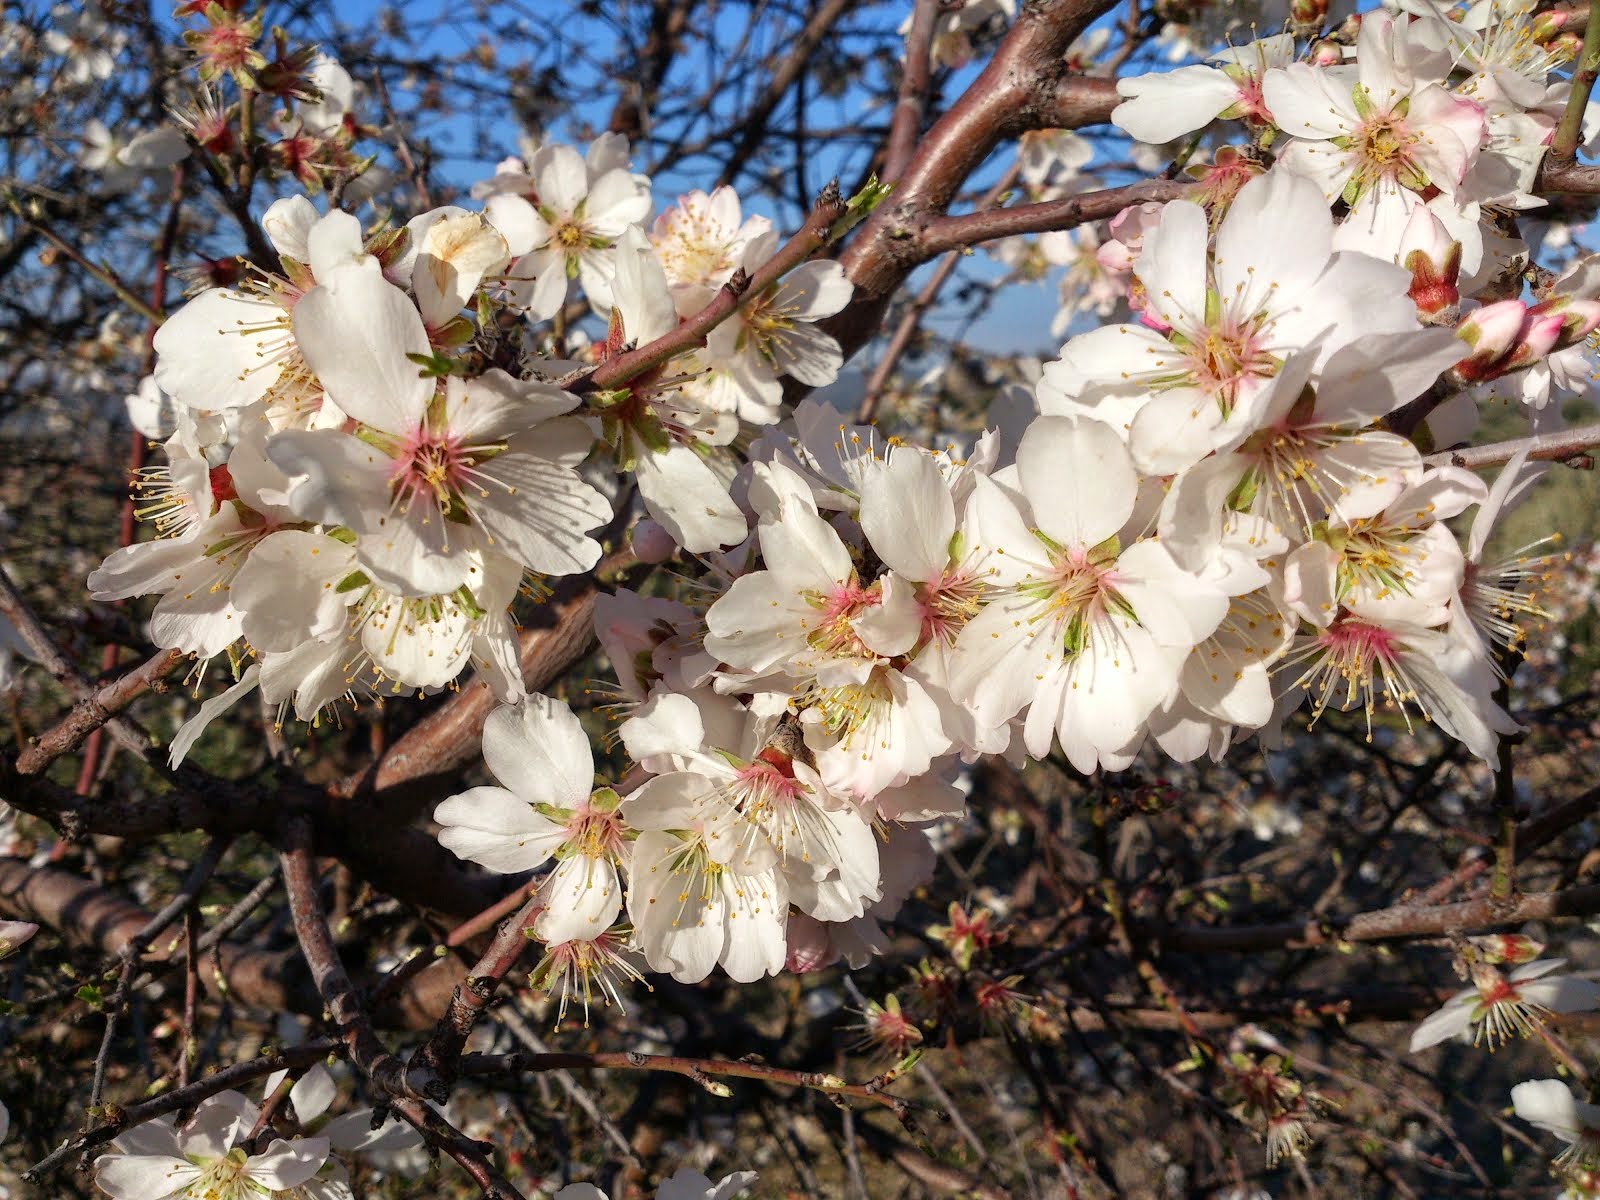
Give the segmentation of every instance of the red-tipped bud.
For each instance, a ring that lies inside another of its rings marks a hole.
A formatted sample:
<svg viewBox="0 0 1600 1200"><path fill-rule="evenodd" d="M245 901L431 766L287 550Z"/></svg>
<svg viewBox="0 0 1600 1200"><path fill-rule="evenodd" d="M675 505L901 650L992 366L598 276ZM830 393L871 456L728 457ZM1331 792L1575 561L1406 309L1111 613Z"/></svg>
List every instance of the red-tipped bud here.
<svg viewBox="0 0 1600 1200"><path fill-rule="evenodd" d="M1409 294L1417 307L1419 317L1427 324L1452 325L1458 319L1460 298L1458 286L1462 252L1461 244L1453 239L1439 218L1425 206L1418 205L1413 212L1402 239L1400 249L1401 263L1413 274Z"/></svg>
<svg viewBox="0 0 1600 1200"><path fill-rule="evenodd" d="M1470 354L1454 369L1466 379L1479 382L1503 374L1505 360L1510 356L1520 341L1527 314L1526 306L1519 300L1505 300L1483 306L1466 315L1458 327L1458 334L1471 348Z"/></svg>

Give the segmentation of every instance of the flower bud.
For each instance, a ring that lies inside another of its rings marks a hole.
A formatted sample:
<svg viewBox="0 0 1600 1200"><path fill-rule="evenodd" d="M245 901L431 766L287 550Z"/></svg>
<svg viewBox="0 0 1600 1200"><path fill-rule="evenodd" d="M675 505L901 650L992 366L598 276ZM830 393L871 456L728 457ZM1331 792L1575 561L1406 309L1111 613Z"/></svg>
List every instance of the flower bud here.
<svg viewBox="0 0 1600 1200"><path fill-rule="evenodd" d="M1344 60L1343 49L1337 44L1327 40L1319 40L1310 47L1306 61L1315 68L1324 68L1340 65Z"/></svg>
<svg viewBox="0 0 1600 1200"><path fill-rule="evenodd" d="M1329 4L1328 0L1291 0L1289 8L1289 21L1293 32L1299 37L1310 37L1320 33L1328 16Z"/></svg>
<svg viewBox="0 0 1600 1200"><path fill-rule="evenodd" d="M1471 347L1471 354L1454 368L1464 379L1474 382L1493 378L1504 372L1502 364L1518 345L1527 314L1526 306L1519 300L1504 300L1482 306L1466 315L1458 327L1457 334Z"/></svg>
<svg viewBox="0 0 1600 1200"><path fill-rule="evenodd" d="M1472 945L1477 948L1487 962L1520 965L1538 958L1545 948L1544 944L1524 935L1514 934L1495 934L1469 938Z"/></svg>
<svg viewBox="0 0 1600 1200"><path fill-rule="evenodd" d="M1460 299L1458 287L1462 248L1434 213L1425 206L1419 205L1414 210L1403 235L1400 247L1400 262L1413 275L1409 293L1417 307L1419 317L1427 324L1452 325L1458 320Z"/></svg>
<svg viewBox="0 0 1600 1200"><path fill-rule="evenodd" d="M1579 343L1600 325L1600 300L1590 299L1564 294L1556 294L1529 310L1529 317L1558 316L1561 320L1560 349Z"/></svg>
<svg viewBox="0 0 1600 1200"><path fill-rule="evenodd" d="M1096 257L1101 266L1111 271L1125 273L1131 270L1134 261L1141 251L1146 234L1158 226L1164 205L1157 202L1147 202L1123 208L1108 224L1109 237L1098 249Z"/></svg>
<svg viewBox="0 0 1600 1200"><path fill-rule="evenodd" d="M631 542L634 554L641 562L657 564L667 561L677 552L677 545L668 531L656 522L648 518L641 518L633 528Z"/></svg>

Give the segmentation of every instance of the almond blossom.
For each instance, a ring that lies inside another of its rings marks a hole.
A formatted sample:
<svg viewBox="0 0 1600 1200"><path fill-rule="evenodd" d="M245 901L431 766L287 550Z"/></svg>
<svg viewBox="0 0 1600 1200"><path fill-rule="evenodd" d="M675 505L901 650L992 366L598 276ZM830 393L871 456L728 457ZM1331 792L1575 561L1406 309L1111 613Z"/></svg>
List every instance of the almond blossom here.
<svg viewBox="0 0 1600 1200"><path fill-rule="evenodd" d="M488 198L486 216L504 236L514 260L507 271L514 303L536 320L554 315L565 301L570 281L577 278L590 302L602 310L612 306L611 282L615 272L614 246L625 230L647 219L651 206L649 189L625 168L625 150L620 164L610 143L596 142L586 159L570 146L552 144L539 148L526 168L537 203L506 191Z"/></svg>
<svg viewBox="0 0 1600 1200"><path fill-rule="evenodd" d="M1364 256L1332 253L1333 221L1311 185L1277 170L1244 186L1218 231L1214 253L1208 249L1208 218L1200 205L1178 200L1163 208L1158 227L1145 235L1134 271L1151 305L1144 325L1107 325L1068 341L1058 361L1047 364L1039 390L1040 410L1048 416L1081 413L1127 429L1130 449L1142 470L1169 474L1193 465L1211 451L1239 441L1291 385L1281 368L1289 354L1307 350L1320 365L1344 346L1362 338L1418 328L1404 271ZM1298 398L1285 394L1279 408Z"/></svg>
<svg viewBox="0 0 1600 1200"><path fill-rule="evenodd" d="M1339 246L1389 256L1422 192L1432 187L1455 199L1475 163L1488 126L1483 105L1441 86L1451 62L1414 38L1407 23L1380 11L1368 14L1361 23L1355 66L1321 68L1298 62L1266 72L1261 93L1277 124L1291 139L1278 154L1278 169L1312 180L1330 203L1341 198L1352 207L1340 230Z"/></svg>
<svg viewBox="0 0 1600 1200"><path fill-rule="evenodd" d="M343 526L355 532L358 559L376 582L401 595L448 593L466 582L474 552L502 554L542 574L568 574L589 568L598 559L599 545L585 535L609 517L609 504L573 470L589 448L590 438L580 424L552 420L576 405L576 398L540 382L520 382L497 370L469 382L452 377L441 391L436 380L420 373L410 356L428 353L427 331L410 298L383 278L375 261L369 260L343 269L303 297L295 311L297 338L331 398L361 427L355 435L341 430L288 431L273 438L267 450L275 464L293 479L287 503L305 520Z"/></svg>
<svg viewBox="0 0 1600 1200"><path fill-rule="evenodd" d="M1555 974L1567 963L1565 959L1543 959L1517 966L1508 976L1490 964L1474 964L1472 971L1474 987L1458 993L1422 1022L1413 1033L1409 1047L1413 1053L1472 1031L1474 1046L1484 1040L1491 1050L1515 1036L1527 1036L1543 1023L1545 1015L1587 1011L1600 1008L1600 983L1572 976Z"/></svg>
<svg viewBox="0 0 1600 1200"><path fill-rule="evenodd" d="M442 827L438 840L451 852L503 874L531 870L554 858L557 864L538 885L543 907L532 928L538 938L553 944L598 937L609 929L622 909L621 873L629 861L630 847L617 811L618 797L608 789L594 787L594 768L587 735L567 705L533 694L519 705L497 707L484 724L483 753L491 774L505 786L481 786L448 798L437 806L433 817Z"/></svg>
<svg viewBox="0 0 1600 1200"><path fill-rule="evenodd" d="M1238 47L1231 47L1208 60L1219 66L1195 65L1117 80L1117 92L1126 99L1112 112L1112 121L1132 137L1145 143L1164 144L1203 127L1215 119L1249 119L1272 123L1261 90L1262 78L1269 69L1285 67L1295 59L1294 37L1289 34L1279 34Z"/></svg>
<svg viewBox="0 0 1600 1200"><path fill-rule="evenodd" d="M329 1144L326 1138L273 1139L265 1149L252 1155L241 1144L256 1123L257 1107L238 1092L225 1091L206 1099L183 1126L175 1126L165 1117L139 1125L112 1141L112 1151L94 1160L94 1184L113 1200L150 1200L154 1197L177 1200L253 1200L263 1194L292 1192L311 1181L328 1158Z"/></svg>
<svg viewBox="0 0 1600 1200"><path fill-rule="evenodd" d="M1139 476L1126 448L1110 427L1086 418L1041 417L1029 429L1018 448L1014 495L979 477L973 501L982 505L980 542L990 553L991 598L955 639L952 691L992 727L1026 709L1023 739L1031 755L1043 756L1056 736L1072 765L1082 771L1126 768L1145 736L1145 720L1174 693L1184 660L1196 644L1216 629L1228 607L1221 591L1179 567L1158 539L1139 537L1141 530L1131 524L1138 500Z"/></svg>
<svg viewBox="0 0 1600 1200"><path fill-rule="evenodd" d="M1600 1167L1600 1105L1576 1100L1568 1084L1555 1078L1527 1081L1514 1086L1511 1093L1514 1109L1518 1117L1566 1142L1567 1146L1554 1160L1557 1167L1575 1170L1594 1170Z"/></svg>

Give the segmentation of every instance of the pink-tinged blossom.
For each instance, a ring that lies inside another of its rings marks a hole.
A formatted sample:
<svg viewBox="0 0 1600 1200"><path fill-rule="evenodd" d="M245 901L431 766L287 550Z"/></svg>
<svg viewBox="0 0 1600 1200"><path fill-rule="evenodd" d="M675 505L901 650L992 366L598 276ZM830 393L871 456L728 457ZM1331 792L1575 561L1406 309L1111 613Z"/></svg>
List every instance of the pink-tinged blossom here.
<svg viewBox="0 0 1600 1200"><path fill-rule="evenodd" d="M1228 606L1221 591L1180 568L1158 539L1141 539L1128 527L1138 500L1139 478L1128 452L1112 428L1088 419L1042 417L1030 427L1018 449L1014 492L978 477L971 502L978 505L979 544L989 553L991 598L956 638L951 688L957 700L971 705L980 723L998 727L1025 709L1024 739L1030 753L1043 757L1057 735L1070 761L1081 771L1124 768L1144 739L1148 716L1174 694L1184 660L1196 644L1216 629Z"/></svg>
<svg viewBox="0 0 1600 1200"><path fill-rule="evenodd" d="M1449 72L1449 59L1413 43L1402 22L1383 12L1367 13L1360 27L1356 65L1319 68L1301 62L1267 71L1262 87L1264 99L1289 141L1279 152L1276 168L1312 180L1329 203L1342 199L1351 209L1340 229L1339 245L1390 259L1412 211L1430 187L1454 199L1477 160L1488 127L1483 104L1450 92L1438 82Z"/></svg>
<svg viewBox="0 0 1600 1200"><path fill-rule="evenodd" d="M1134 461L1145 471L1164 475L1186 469L1213 451L1238 442L1272 411L1294 403L1297 380L1282 374L1287 357L1302 351L1319 367L1344 346L1359 340L1418 328L1404 270L1367 257L1332 252L1333 223L1322 200L1305 181L1276 170L1244 186L1210 248L1208 216L1199 205L1180 200L1164 206L1156 229L1145 232L1135 270L1147 306L1160 324L1105 326L1068 341L1058 361L1047 364L1037 392L1045 415L1084 414L1126 430Z"/></svg>
<svg viewBox="0 0 1600 1200"><path fill-rule="evenodd" d="M1294 60L1294 37L1289 34L1279 34L1238 47L1231 47L1208 60L1219 66L1192 65L1161 72L1117 79L1117 92L1126 99L1112 111L1112 122L1138 141L1157 145L1170 142L1205 126L1215 119L1249 119L1270 124L1272 119L1262 94L1262 78L1269 69L1285 67Z"/></svg>
<svg viewBox="0 0 1600 1200"><path fill-rule="evenodd" d="M531 870L554 858L557 863L538 885L543 907L532 928L537 937L552 944L591 938L607 932L622 909L621 873L631 855L626 828L617 812L617 797L608 789L595 790L592 757L587 736L567 705L535 694L518 705L497 707L484 724L483 755L493 776L505 786L479 786L442 801L433 816L443 828L438 841L453 853L502 874Z"/></svg>

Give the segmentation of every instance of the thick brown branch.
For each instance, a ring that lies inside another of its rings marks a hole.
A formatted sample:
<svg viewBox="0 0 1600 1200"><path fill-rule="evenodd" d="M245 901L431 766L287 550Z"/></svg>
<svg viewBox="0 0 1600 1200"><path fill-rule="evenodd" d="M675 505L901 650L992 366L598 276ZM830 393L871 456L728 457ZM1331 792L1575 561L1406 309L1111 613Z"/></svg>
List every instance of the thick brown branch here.
<svg viewBox="0 0 1600 1200"><path fill-rule="evenodd" d="M932 70L931 54L935 28L941 9L940 0L915 0L910 28L906 38L902 75L885 154L882 179L891 185L900 175L911 158L930 95Z"/></svg>

